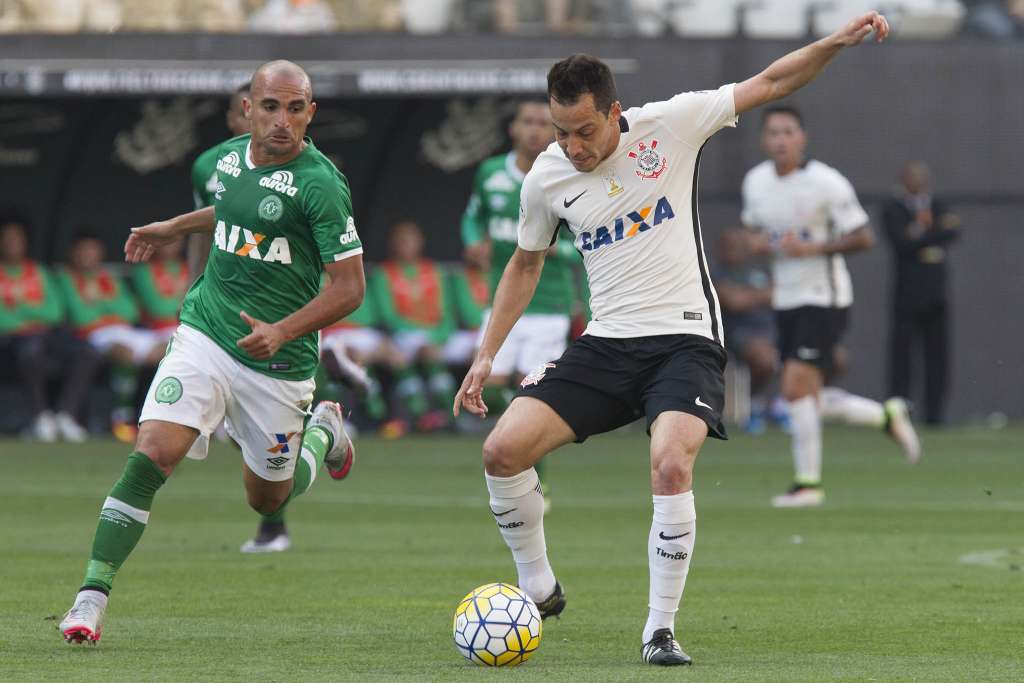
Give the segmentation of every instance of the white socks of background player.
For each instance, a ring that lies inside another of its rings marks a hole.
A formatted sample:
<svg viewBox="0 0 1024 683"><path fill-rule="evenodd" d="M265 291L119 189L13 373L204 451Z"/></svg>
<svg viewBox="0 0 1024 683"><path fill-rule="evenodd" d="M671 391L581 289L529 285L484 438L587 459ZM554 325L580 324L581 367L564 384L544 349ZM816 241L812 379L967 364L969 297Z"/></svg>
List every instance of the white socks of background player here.
<svg viewBox="0 0 1024 683"><path fill-rule="evenodd" d="M648 548L650 580L649 597L649 616L642 635L642 643L648 643L657 629L666 628L674 630L674 620L683 592L695 540L696 516L693 491L672 495L653 495L653 520L649 536Z"/></svg>
<svg viewBox="0 0 1024 683"><path fill-rule="evenodd" d="M792 443L795 477L795 483L800 484L818 485L821 481L822 434L821 417L816 396L810 395L789 403L790 416L792 431Z"/></svg>
<svg viewBox="0 0 1024 683"><path fill-rule="evenodd" d="M871 426L880 428L885 425L885 410L882 404L873 400L852 394L842 389L834 387L826 387L821 390L820 397L820 408L822 420L839 420L852 425Z"/></svg>
<svg viewBox="0 0 1024 683"><path fill-rule="evenodd" d="M544 500L536 470L532 467L519 474L508 477L498 477L484 474L490 496L490 508L504 540L512 552L518 571L518 585L536 602L542 602L553 594L556 581L547 558L543 524Z"/></svg>

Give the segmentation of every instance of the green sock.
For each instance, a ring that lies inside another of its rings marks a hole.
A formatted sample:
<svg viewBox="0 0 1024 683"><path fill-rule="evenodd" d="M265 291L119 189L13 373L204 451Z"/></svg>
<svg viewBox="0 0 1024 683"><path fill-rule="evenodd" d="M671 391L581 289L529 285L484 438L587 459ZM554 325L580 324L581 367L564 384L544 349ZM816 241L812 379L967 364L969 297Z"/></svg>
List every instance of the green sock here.
<svg viewBox="0 0 1024 683"><path fill-rule="evenodd" d="M114 364L111 369L110 385L114 395L114 419L121 422L133 422L135 418L135 399L138 383L138 372L136 367L132 365Z"/></svg>
<svg viewBox="0 0 1024 683"><path fill-rule="evenodd" d="M498 385L483 386L482 397L488 408L489 414L498 415L504 412L508 407L514 395L513 390L507 387Z"/></svg>
<svg viewBox="0 0 1024 683"><path fill-rule="evenodd" d="M148 521L149 513L156 492L166 480L166 475L142 452L134 452L129 457L121 477L115 484L102 507L82 588L98 589L109 594L115 574L139 541Z"/></svg>
<svg viewBox="0 0 1024 683"><path fill-rule="evenodd" d="M436 408L446 412L453 405L456 390L454 380L443 363L428 363L425 369L427 374L431 397Z"/></svg>
<svg viewBox="0 0 1024 683"><path fill-rule="evenodd" d="M261 515L262 519L267 522L284 521L284 511L292 500L308 491L316 477L316 473L322 466L326 455L332 448L333 436L325 429L319 426L306 429L303 436L300 452L293 476L293 487L287 499L276 511L268 515Z"/></svg>
<svg viewBox="0 0 1024 683"><path fill-rule="evenodd" d="M423 381L414 368L408 367L396 371L397 378L396 391L410 417L415 419L426 413L429 407Z"/></svg>

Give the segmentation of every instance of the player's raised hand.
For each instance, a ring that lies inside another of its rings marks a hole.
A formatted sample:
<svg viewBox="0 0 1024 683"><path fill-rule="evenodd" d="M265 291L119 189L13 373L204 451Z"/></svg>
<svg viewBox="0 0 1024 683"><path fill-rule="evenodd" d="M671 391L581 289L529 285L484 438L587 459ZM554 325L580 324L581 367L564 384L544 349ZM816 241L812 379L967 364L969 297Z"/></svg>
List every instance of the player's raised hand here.
<svg viewBox="0 0 1024 683"><path fill-rule="evenodd" d="M239 316L251 327L252 332L238 341L237 345L256 360L267 360L275 355L285 341L285 336L275 325L264 322L254 318L242 310Z"/></svg>
<svg viewBox="0 0 1024 683"><path fill-rule="evenodd" d="M172 242L180 237L173 221L159 221L140 227L132 228L124 248L126 261L130 263L136 263L148 261L158 247Z"/></svg>
<svg viewBox="0 0 1024 683"><path fill-rule="evenodd" d="M890 27L885 17L877 11L872 11L853 20L832 36L842 45L847 47L858 45L874 30L875 36L875 41L880 43L889 35Z"/></svg>
<svg viewBox="0 0 1024 683"><path fill-rule="evenodd" d="M460 413L460 408L465 407L467 411L482 418L486 416L488 410L482 398L482 391L484 383L491 373L492 363L491 358L479 357L475 361L465 377L459 390L456 395L453 406L453 415L457 417Z"/></svg>

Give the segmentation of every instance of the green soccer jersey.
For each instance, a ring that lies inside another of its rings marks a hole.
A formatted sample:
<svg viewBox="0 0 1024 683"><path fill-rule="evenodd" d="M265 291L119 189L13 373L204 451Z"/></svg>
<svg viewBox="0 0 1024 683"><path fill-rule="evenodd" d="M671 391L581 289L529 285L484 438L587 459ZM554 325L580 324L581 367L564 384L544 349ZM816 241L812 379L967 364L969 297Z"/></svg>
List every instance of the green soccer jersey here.
<svg viewBox="0 0 1024 683"><path fill-rule="evenodd" d="M492 241L490 270L492 298L506 265L516 250L520 194L524 174L516 167L514 151L487 159L480 165L474 180L472 193L462 220L462 236L464 244L471 245L488 238ZM548 256L534 295L524 313L562 314L570 315L573 304L573 264L582 262L570 239L559 231L556 253Z"/></svg>
<svg viewBox="0 0 1024 683"><path fill-rule="evenodd" d="M307 137L304 150L287 164L252 167L249 152L250 135L243 135L220 144L216 156L217 183L213 196L216 218L213 249L205 270L186 295L180 321L203 332L241 363L267 375L286 380L302 380L313 376L318 362L317 333L311 333L285 344L270 360L257 361L237 346L237 341L252 331L239 315L241 311L269 323L277 322L306 305L318 294L323 265L363 253L354 222L347 180Z"/></svg>
<svg viewBox="0 0 1024 683"><path fill-rule="evenodd" d="M193 164L191 172L191 178L195 208L200 209L213 205L213 197L216 192L219 183L216 166L218 159L217 153L221 145L216 145L199 155Z"/></svg>

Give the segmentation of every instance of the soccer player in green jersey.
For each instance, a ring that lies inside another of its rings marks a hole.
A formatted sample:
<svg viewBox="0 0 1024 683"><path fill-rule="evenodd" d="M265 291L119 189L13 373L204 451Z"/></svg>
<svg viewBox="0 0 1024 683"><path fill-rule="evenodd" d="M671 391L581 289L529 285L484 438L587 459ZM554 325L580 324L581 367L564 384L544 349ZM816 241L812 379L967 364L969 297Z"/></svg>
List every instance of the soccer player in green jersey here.
<svg viewBox="0 0 1024 683"><path fill-rule="evenodd" d="M215 245L203 274L187 294L178 328L148 392L135 449L102 507L81 590L59 627L68 642L97 642L114 577L144 533L155 494L187 453L202 459L210 432L222 421L242 448L244 482L250 506L262 514L273 514L309 488L322 464L335 480L346 476L354 455L337 403L321 402L303 428L314 389L313 375L318 361L317 332L358 308L365 289L360 242L352 216L350 193L346 179L304 134L316 110L308 75L292 62L276 61L262 65L253 76L251 94L242 102L253 133L227 141L219 147L214 206L132 230L124 248L127 262L147 261L159 246L194 232L213 232ZM321 272L330 274L330 285L320 290Z"/></svg>
<svg viewBox="0 0 1024 683"><path fill-rule="evenodd" d="M483 261L490 273L492 298L508 261L516 251L520 193L523 179L537 158L555 139L548 103L540 99L521 101L508 130L514 147L511 152L486 159L480 166L475 177L472 192L462 220L462 236L468 259ZM574 300L574 267L582 261L569 235L560 232L550 250L533 298L494 358L491 374L484 389L486 404L499 415L513 398L512 383L519 384L526 375L561 355L567 346ZM542 466L539 471L543 485L548 488ZM488 310L480 329L486 328Z"/></svg>
<svg viewBox="0 0 1024 683"><path fill-rule="evenodd" d="M218 159L217 153L219 149L218 145L205 151L196 158L191 170L191 178L195 208L199 209L213 205L213 198L219 183L216 166ZM225 116L225 123L232 136L237 137L250 132L249 120L244 115L242 101L250 94L250 83L244 83L232 95ZM187 259L192 282L203 272L212 244L212 233L194 233L189 236L187 247Z"/></svg>

